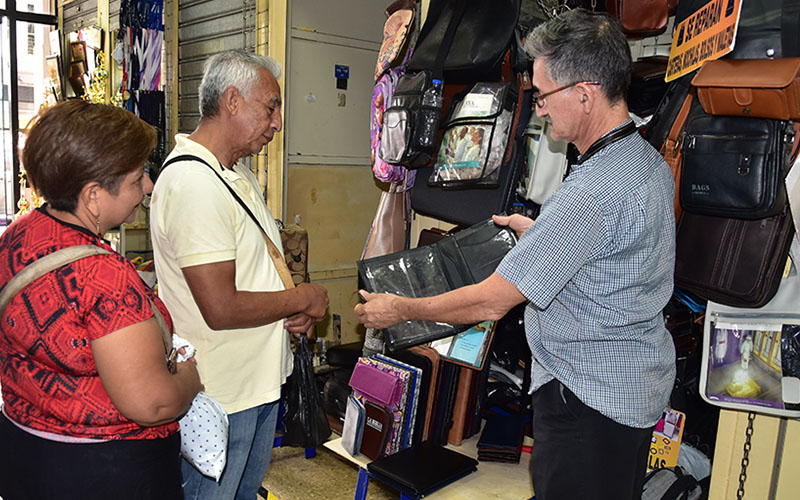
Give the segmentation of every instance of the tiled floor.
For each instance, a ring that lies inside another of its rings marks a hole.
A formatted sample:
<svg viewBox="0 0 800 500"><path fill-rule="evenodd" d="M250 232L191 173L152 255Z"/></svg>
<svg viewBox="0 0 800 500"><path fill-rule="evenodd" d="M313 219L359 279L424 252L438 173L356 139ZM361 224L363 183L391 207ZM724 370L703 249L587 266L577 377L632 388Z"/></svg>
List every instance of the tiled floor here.
<svg viewBox="0 0 800 500"><path fill-rule="evenodd" d="M305 459L304 449L298 448L274 448L270 467L263 483L264 488L271 494L271 500L350 500L354 498L358 470L356 466L342 459L321 445L317 450L317 456L311 459ZM399 498L399 493L386 487L378 481L370 481L366 500L395 500Z"/></svg>

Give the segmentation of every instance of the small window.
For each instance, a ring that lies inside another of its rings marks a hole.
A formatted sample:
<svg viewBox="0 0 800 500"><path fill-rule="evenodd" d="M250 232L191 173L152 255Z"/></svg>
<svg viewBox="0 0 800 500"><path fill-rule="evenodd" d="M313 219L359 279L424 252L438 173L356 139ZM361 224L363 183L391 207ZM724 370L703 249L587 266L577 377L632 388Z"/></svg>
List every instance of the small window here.
<svg viewBox="0 0 800 500"><path fill-rule="evenodd" d="M34 102L34 87L26 85L18 85L18 101L21 103L30 103Z"/></svg>
<svg viewBox="0 0 800 500"><path fill-rule="evenodd" d="M27 48L27 52L29 55L33 55L35 50L35 28L33 24L28 24Z"/></svg>

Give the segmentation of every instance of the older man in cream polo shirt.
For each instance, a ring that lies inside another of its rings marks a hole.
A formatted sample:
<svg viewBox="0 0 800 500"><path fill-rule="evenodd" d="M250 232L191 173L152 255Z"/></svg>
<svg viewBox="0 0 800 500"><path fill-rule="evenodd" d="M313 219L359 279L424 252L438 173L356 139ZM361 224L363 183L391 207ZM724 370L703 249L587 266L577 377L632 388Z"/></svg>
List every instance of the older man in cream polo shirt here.
<svg viewBox="0 0 800 500"><path fill-rule="evenodd" d="M196 346L201 378L207 393L221 402L229 414L230 434L226 468L219 483L202 475L186 461L183 465L185 499L254 499L269 464L282 385L292 370L288 331L299 335L325 316L329 298L321 286L305 284L286 290L268 253L264 234L280 249L280 234L253 173L237 160L259 152L282 127L280 91L277 80L282 69L273 59L240 51L227 51L211 57L206 63L199 91L201 120L192 134L176 136L176 145L158 179L152 195L150 222L159 292L173 316L175 331Z"/></svg>

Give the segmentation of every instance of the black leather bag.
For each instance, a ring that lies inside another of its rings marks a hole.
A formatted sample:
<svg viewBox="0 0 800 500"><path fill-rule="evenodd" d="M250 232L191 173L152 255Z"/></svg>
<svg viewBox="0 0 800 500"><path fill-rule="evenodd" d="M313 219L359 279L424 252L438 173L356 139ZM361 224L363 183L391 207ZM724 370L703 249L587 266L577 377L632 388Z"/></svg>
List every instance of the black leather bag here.
<svg viewBox="0 0 800 500"><path fill-rule="evenodd" d="M734 49L725 58L738 59L771 58L776 57L800 57L800 0L747 0L742 3L740 19L737 31Z"/></svg>
<svg viewBox="0 0 800 500"><path fill-rule="evenodd" d="M784 204L779 215L759 220L748 220L703 216L684 211L677 226L676 249L675 285L713 301L730 306L754 308L763 306L776 294L785 265L794 232L794 226L788 204Z"/></svg>
<svg viewBox="0 0 800 500"><path fill-rule="evenodd" d="M683 143L683 160L680 184L680 201L684 210L701 215L736 218L754 220L779 214L786 202L785 176L790 163L789 159L794 132L790 122L776 120L742 117L713 116L695 108L687 121Z"/></svg>
<svg viewBox="0 0 800 500"><path fill-rule="evenodd" d="M734 50L723 57L734 59L751 59L789 57L800 57L800 30L798 26L800 19L800 0L747 0L742 2L740 20L738 24ZM678 4L674 23L674 27L710 2L707 0L681 0Z"/></svg>
<svg viewBox="0 0 800 500"><path fill-rule="evenodd" d="M450 21L465 3L466 9L458 24L452 44L443 65L445 81L453 83L457 82L494 81L498 80L500 64L514 37L514 32L519 16L521 0L431 0L426 19L415 46L414 52L408 64L408 71L417 71L434 68L436 59Z"/></svg>

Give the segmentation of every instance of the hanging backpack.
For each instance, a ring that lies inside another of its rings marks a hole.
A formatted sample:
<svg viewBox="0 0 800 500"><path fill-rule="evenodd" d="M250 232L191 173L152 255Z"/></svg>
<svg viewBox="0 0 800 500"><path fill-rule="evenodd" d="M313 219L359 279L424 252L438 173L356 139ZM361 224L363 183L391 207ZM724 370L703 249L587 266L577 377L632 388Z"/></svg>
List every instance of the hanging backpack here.
<svg viewBox="0 0 800 500"><path fill-rule="evenodd" d="M697 500L701 495L702 489L695 478L679 465L675 467L663 468L654 470L648 473L644 483L641 500Z"/></svg>
<svg viewBox="0 0 800 500"><path fill-rule="evenodd" d="M407 0L398 0L389 6L386 11L387 19L384 25L384 38L379 52L375 70L375 83L371 100L370 133L371 159L374 173L377 179L383 182L392 183L403 181L406 175L405 166L383 160L379 154L383 137L383 123L385 110L389 107L399 79L405 74L406 65L411 56L416 35L415 2Z"/></svg>
<svg viewBox="0 0 800 500"><path fill-rule="evenodd" d="M406 168L402 165L388 163L381 158L379 153L383 136L383 119L384 113L392 98L398 80L404 72L402 68L395 68L385 71L374 86L371 104L370 130L371 160L375 177L382 182L393 183L400 182L405 176Z"/></svg>

